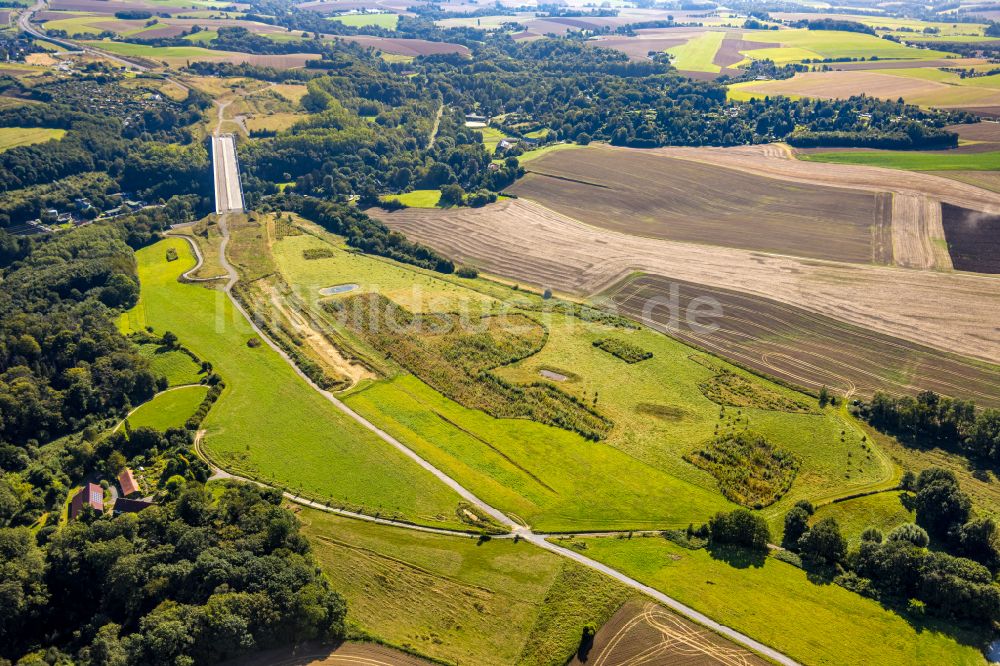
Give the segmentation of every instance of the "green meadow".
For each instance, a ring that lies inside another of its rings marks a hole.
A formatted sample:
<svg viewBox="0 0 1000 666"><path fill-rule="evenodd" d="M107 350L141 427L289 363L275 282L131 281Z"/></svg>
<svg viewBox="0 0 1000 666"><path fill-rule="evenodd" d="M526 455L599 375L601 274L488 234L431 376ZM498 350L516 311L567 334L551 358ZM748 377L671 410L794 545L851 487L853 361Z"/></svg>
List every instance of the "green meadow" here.
<svg viewBox="0 0 1000 666"><path fill-rule="evenodd" d="M682 70L718 73L721 67L713 62L716 55L727 33L720 31L708 31L680 45L667 49L667 53L672 56L672 63L676 68Z"/></svg>
<svg viewBox="0 0 1000 666"><path fill-rule="evenodd" d="M762 47L758 49L747 49L740 52L748 57L738 65L742 66L751 60L772 59L779 65L808 59L841 58L870 59L874 57L885 60L927 60L951 57L950 53L929 49L919 49L883 39L869 34L839 31L809 30L803 28L775 31L750 31L741 36L744 41L781 44L779 47Z"/></svg>
<svg viewBox="0 0 1000 666"><path fill-rule="evenodd" d="M140 345L140 352L149 359L151 368L155 374L165 376L169 386L175 386L187 384L196 384L201 380L200 367L184 351L165 349L160 344L150 343Z"/></svg>
<svg viewBox="0 0 1000 666"><path fill-rule="evenodd" d="M201 385L192 385L177 388L162 392L136 409L127 419L131 428L148 427L161 431L176 427L183 427L185 423L195 412L207 393L208 387Z"/></svg>
<svg viewBox="0 0 1000 666"><path fill-rule="evenodd" d="M916 171L995 171L1000 165L1000 151L973 153L923 152L889 151L871 150L873 151L836 151L799 154L797 158L809 161L874 166Z"/></svg>
<svg viewBox="0 0 1000 666"><path fill-rule="evenodd" d="M195 264L187 241L171 237L137 252L142 297L136 307L122 316L118 325L126 332L151 325L158 334L169 329L200 358L210 361L227 386L201 426L205 429L204 448L220 465L235 473L250 475L313 497L353 508L437 526L463 526L456 516L459 497L401 453L349 418L299 378L288 364L265 344L251 347L247 342L259 340L223 292L176 281L180 274ZM169 246L177 250L180 259L167 263L164 253Z"/></svg>
<svg viewBox="0 0 1000 666"><path fill-rule="evenodd" d="M382 526L306 509L298 514L318 562L333 585L348 600L348 623L351 630L447 663L502 664L564 664L577 649L585 624L600 626L634 593L610 578L527 543L495 539L481 543L473 538L450 537Z"/></svg>
<svg viewBox="0 0 1000 666"><path fill-rule="evenodd" d="M374 26L384 28L395 31L400 15L392 13L367 13L365 14L346 14L328 17L328 20L340 22L347 26L360 27Z"/></svg>
<svg viewBox="0 0 1000 666"><path fill-rule="evenodd" d="M577 540L585 545L583 553L673 597L716 620L782 652L801 663L810 665L865 666L870 664L949 665L980 665L986 663L981 652L983 636L947 634L933 620L907 619L873 601L833 584L811 583L805 571L771 557L755 557L737 549L708 551L682 548L659 536L633 539L597 538Z"/></svg>
<svg viewBox="0 0 1000 666"><path fill-rule="evenodd" d="M885 534L903 523L914 522L916 513L903 504L904 493L892 491L825 505L818 507L813 517L812 522L828 518L836 519L851 547L856 547L860 542L861 534L869 527L877 528Z"/></svg>
<svg viewBox="0 0 1000 666"><path fill-rule="evenodd" d="M437 206L440 198L441 190L433 189L427 190L414 190L403 194L393 195L384 195L383 201L397 201L409 207L422 208L433 208Z"/></svg>
<svg viewBox="0 0 1000 666"><path fill-rule="evenodd" d="M43 143L47 141L60 139L66 134L66 130L60 129L36 128L4 127L0 129L0 152L16 147L34 144Z"/></svg>
<svg viewBox="0 0 1000 666"><path fill-rule="evenodd" d="M343 249L338 238L319 232L286 237L271 244L275 263L284 280L363 357L378 357L386 378L363 381L344 396L347 404L438 466L488 502L536 528L553 531L682 527L733 505L722 497L714 476L684 460L684 455L717 435L749 429L795 455L801 463L799 474L787 495L764 511L771 524L779 525L785 510L802 497L817 502L894 483L895 468L843 411L817 408L814 399L727 365L647 328L624 329L546 308L546 300L484 279L471 280L434 274ZM520 312L540 322L549 333L540 352L492 372L509 383L525 385L544 381L610 419L615 424L605 439L593 442L574 432L524 419L498 419L455 402L407 372L338 323L320 305L320 287L357 283L358 289L330 299L344 298L359 292L378 292L412 312L467 312L471 321L486 313ZM746 404L721 406L705 394L723 368L752 396ZM611 335L652 354L651 358L631 364L593 345ZM802 411L777 411L775 404L808 404ZM306 250L326 249L324 258L305 260ZM561 381L546 378L542 372L563 376Z"/></svg>

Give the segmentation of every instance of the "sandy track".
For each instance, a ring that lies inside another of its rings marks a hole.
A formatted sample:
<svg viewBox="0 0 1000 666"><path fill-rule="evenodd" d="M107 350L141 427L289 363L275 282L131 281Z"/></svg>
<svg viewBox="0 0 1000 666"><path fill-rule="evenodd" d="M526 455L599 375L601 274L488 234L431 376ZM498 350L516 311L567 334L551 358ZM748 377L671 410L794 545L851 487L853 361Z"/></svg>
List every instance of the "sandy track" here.
<svg viewBox="0 0 1000 666"><path fill-rule="evenodd" d="M641 271L766 297L907 340L996 362L1000 360L1000 278L811 260L731 248L709 247L672 241L642 238L590 227L526 200L508 200L479 209L370 211L389 226L464 263L470 263L495 274L580 295L596 293L632 272ZM796 168L804 163L787 162ZM786 160L757 160L778 163Z"/></svg>

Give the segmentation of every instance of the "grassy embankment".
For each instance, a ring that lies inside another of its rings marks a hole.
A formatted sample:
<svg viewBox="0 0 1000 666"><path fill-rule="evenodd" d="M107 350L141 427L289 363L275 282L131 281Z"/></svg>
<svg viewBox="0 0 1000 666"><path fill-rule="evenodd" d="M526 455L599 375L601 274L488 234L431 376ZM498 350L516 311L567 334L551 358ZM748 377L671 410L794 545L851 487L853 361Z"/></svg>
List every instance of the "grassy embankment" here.
<svg viewBox="0 0 1000 666"><path fill-rule="evenodd" d="M289 365L266 345L248 346L260 341L222 292L176 281L179 274L195 264L186 240L171 237L136 253L142 290L139 305L121 317L120 327L127 332L151 325L159 333L169 330L177 334L181 342L201 358L210 361L228 385L204 422L206 450L221 464L235 473L250 474L317 498L372 513L399 517L425 524L454 527L464 526L456 516L458 497L428 473L343 414L295 374ZM165 249L172 246L181 258L167 263Z"/></svg>
<svg viewBox="0 0 1000 666"><path fill-rule="evenodd" d="M543 322L549 334L541 351L494 373L517 385L542 381L542 369L566 375L568 380L552 384L598 410L616 424L606 439L595 443L566 430L523 419L497 419L453 401L398 367L342 326L343 339L382 359L389 372L385 380L364 382L346 395L345 401L488 501L539 529L564 530L685 526L732 505L721 497L715 477L683 460L684 455L720 432L748 427L801 459L800 473L787 496L765 511L776 526L785 510L799 497L818 501L892 483L894 467L878 450L862 442L863 433L849 418L835 410L781 411L774 406L814 400L734 369L746 404L723 408L705 395L718 393L717 369L725 366L649 329L625 330L556 312L544 313L542 298L485 281L442 276L345 251L334 242L311 235L287 236L273 244L274 260L284 280L316 310L320 287L357 282L361 291L377 291L412 312L451 312L471 309L473 320L478 314L503 311L502 301L517 301L527 315ZM594 340L617 335L653 354L652 358L631 365L593 346ZM304 250L324 248L328 257L304 260Z"/></svg>

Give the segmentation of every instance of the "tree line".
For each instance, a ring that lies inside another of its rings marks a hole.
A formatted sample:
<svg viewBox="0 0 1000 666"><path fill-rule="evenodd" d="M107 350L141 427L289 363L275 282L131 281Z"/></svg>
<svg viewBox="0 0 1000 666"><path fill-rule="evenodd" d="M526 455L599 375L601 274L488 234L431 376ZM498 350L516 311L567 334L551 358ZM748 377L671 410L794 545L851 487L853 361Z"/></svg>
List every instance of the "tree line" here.
<svg viewBox="0 0 1000 666"><path fill-rule="evenodd" d="M978 409L973 401L943 397L931 391L925 391L915 396L894 397L882 392L876 392L870 403L858 405L857 410L860 415L881 430L891 433L907 444L931 447L936 446L995 464L1000 462L1000 410L994 408Z"/></svg>

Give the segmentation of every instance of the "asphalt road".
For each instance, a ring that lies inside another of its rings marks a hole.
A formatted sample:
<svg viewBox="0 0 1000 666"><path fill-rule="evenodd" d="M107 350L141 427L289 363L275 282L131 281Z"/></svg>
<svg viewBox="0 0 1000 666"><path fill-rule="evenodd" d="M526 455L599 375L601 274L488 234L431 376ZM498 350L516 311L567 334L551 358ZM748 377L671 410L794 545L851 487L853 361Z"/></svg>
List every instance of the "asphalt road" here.
<svg viewBox="0 0 1000 666"><path fill-rule="evenodd" d="M244 206L233 135L213 135L212 140L212 151L215 188L216 212L220 214L232 212L243 212Z"/></svg>

